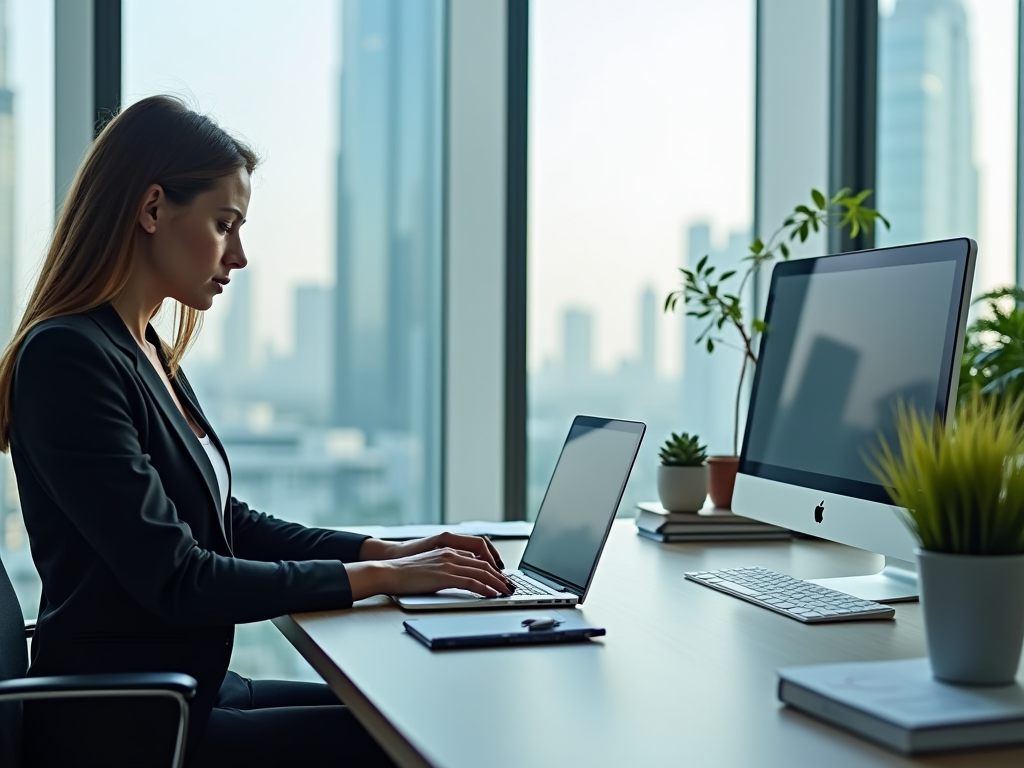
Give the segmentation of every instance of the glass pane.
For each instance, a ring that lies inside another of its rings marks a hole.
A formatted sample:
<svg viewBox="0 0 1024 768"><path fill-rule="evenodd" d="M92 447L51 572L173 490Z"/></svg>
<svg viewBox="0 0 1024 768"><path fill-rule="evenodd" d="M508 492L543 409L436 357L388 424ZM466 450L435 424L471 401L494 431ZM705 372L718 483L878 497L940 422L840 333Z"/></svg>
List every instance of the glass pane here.
<svg viewBox="0 0 1024 768"><path fill-rule="evenodd" d="M17 319L21 316L51 233L54 211L54 24L52 3L41 3L36 0L0 0L0 339L5 347ZM40 583L29 552L10 455L0 454L0 557L11 578L26 618L38 613Z"/></svg>
<svg viewBox="0 0 1024 768"><path fill-rule="evenodd" d="M1014 281L1016 200L1017 0L882 0L879 4L878 208L892 221L892 231L878 230L878 245L892 245L969 235L979 242L979 258L974 288L976 294Z"/></svg>
<svg viewBox="0 0 1024 768"><path fill-rule="evenodd" d="M719 349L712 355L693 345L694 327L684 324L682 307L671 315L661 312L666 295L680 284L678 268L709 254L720 264L739 259L749 241L752 202L754 2L745 0L708 3L697 0L646 0L630 3L567 0L531 4L530 129L528 515L535 516L574 414L642 419L649 427L619 514L633 515L635 502L656 499L657 450L671 431L697 432L714 453L732 453L732 412L741 358L737 350Z"/></svg>
<svg viewBox="0 0 1024 768"><path fill-rule="evenodd" d="M411 4L389 1L182 0L172 3L124 1L123 94L126 105L159 91L176 93L254 146L264 159L256 174L243 238L249 262L209 312L198 344L183 365L227 450L232 467L234 495L262 511L310 525L440 522L441 253L444 2L435 0ZM232 666L255 676L298 673L275 665L277 632L266 625L242 630Z"/></svg>

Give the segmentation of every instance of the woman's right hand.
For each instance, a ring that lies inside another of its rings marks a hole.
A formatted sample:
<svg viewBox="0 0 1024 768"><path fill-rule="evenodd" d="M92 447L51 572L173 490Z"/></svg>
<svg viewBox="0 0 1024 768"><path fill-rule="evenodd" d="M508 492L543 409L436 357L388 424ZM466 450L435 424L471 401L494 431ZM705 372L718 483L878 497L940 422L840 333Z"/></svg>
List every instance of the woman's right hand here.
<svg viewBox="0 0 1024 768"><path fill-rule="evenodd" d="M490 564L469 552L451 548L440 548L396 559L353 563L346 565L355 601L377 594L397 595L427 594L450 588L463 589L485 597L506 596L512 594L506 578Z"/></svg>

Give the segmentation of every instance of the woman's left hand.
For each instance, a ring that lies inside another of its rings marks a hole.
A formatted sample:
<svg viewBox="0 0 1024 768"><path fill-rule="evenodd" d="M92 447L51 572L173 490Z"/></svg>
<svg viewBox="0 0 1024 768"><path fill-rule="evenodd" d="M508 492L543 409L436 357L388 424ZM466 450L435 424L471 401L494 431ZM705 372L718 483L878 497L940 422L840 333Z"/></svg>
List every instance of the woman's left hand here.
<svg viewBox="0 0 1024 768"><path fill-rule="evenodd" d="M504 565L496 549L490 540L484 537L465 535L444 532L433 536L401 542L394 542L371 538L364 541L360 549L360 560L387 560L401 558L437 549L449 548L464 551L477 558L485 561L499 570L504 569Z"/></svg>

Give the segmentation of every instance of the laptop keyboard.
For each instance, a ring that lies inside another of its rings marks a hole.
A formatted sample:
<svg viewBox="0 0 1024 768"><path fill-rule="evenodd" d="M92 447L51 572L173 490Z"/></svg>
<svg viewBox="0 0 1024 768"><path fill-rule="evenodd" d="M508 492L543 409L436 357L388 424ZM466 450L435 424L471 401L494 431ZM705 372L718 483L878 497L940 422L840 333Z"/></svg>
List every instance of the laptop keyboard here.
<svg viewBox="0 0 1024 768"><path fill-rule="evenodd" d="M552 594L552 591L546 589L532 582L519 573L513 572L502 572L506 579L514 584L516 588L513 595L540 595L544 596Z"/></svg>

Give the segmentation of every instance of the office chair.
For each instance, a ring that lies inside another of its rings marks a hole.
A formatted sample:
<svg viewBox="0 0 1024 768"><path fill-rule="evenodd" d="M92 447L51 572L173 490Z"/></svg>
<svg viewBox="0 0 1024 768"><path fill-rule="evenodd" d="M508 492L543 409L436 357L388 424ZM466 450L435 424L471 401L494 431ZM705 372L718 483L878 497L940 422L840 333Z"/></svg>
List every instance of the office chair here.
<svg viewBox="0 0 1024 768"><path fill-rule="evenodd" d="M190 676L179 673L142 673L74 675L27 678L28 658L26 640L34 632L34 622L24 622L21 608L6 569L0 560L0 764L6 768L17 768L21 765L22 749L22 701L67 698L130 697L153 697L170 698L178 703L178 727L172 764L176 768L183 767L188 718L187 700L194 696L198 682Z"/></svg>

